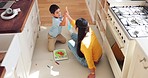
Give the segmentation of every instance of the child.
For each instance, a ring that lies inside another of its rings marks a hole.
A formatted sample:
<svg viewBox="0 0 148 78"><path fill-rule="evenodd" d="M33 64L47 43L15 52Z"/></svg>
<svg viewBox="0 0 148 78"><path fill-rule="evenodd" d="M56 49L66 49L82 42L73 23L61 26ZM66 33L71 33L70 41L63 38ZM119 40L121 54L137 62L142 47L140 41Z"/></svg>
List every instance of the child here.
<svg viewBox="0 0 148 78"><path fill-rule="evenodd" d="M62 18L61 13L59 6L55 4L52 4L49 9L49 10L52 15L52 26L49 31L48 34L48 49L50 52L54 50L55 49L55 45L56 41L58 41L64 44L65 42L66 44L66 39L61 33L62 29L62 25L63 26L67 25L67 22L65 14Z"/></svg>

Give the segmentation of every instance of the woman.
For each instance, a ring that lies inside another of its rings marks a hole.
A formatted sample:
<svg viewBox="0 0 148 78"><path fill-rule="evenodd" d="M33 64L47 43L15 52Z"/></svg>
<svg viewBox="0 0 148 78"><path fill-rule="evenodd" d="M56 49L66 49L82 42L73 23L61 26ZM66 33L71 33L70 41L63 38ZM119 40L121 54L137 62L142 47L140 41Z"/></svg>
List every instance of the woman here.
<svg viewBox="0 0 148 78"><path fill-rule="evenodd" d="M102 55L102 49L95 34L92 30L88 25L88 23L84 18L80 18L76 20L76 21L72 19L68 13L67 12L67 17L70 21L73 27L75 27L75 28L78 32L78 34L72 33L71 37L75 42L76 43L75 46L72 46L71 42L68 42L68 46L69 48L80 63L84 66L88 66L88 67L90 71L90 75L89 73L88 78L95 78L95 71L96 69L95 64L97 64L100 59Z"/></svg>

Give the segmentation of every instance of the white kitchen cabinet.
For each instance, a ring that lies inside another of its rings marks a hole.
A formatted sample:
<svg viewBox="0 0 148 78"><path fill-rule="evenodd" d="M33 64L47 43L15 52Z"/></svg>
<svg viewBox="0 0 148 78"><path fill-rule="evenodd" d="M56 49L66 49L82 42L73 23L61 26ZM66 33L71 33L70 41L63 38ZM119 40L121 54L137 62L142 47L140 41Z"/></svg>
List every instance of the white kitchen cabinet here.
<svg viewBox="0 0 148 78"><path fill-rule="evenodd" d="M14 72L18 61L19 57L21 53L20 49L20 45L18 35L15 35L12 40L10 45L8 49L4 59L3 60L2 64L0 65L5 66L6 70L5 77L3 78L15 78Z"/></svg>
<svg viewBox="0 0 148 78"><path fill-rule="evenodd" d="M96 18L95 16L96 25L97 25L101 35L102 41L102 45L104 49L103 49L109 61L110 65L113 70L112 70L114 74L115 78L121 78L121 70L115 57L110 46L110 44L106 36L108 35L108 31L107 33L108 29L107 28L108 24L108 21L107 23L108 19L108 11L109 3L108 5L107 0L97 0L96 5L97 5L96 8ZM114 42L112 38L110 39L112 43L113 42ZM109 33L111 33L110 31Z"/></svg>
<svg viewBox="0 0 148 78"><path fill-rule="evenodd" d="M140 44L137 44L136 47L135 51L134 52L134 53L130 67L130 69L129 73L128 78L147 78L148 76L148 58L144 53L143 49L138 45Z"/></svg>
<svg viewBox="0 0 148 78"><path fill-rule="evenodd" d="M24 66L21 55L18 60L18 63L17 64L14 72L15 78L27 78L26 75L25 69Z"/></svg>
<svg viewBox="0 0 148 78"><path fill-rule="evenodd" d="M106 54L111 67L114 74L115 78L127 78L128 73L129 69L129 67L131 60L132 55L133 57L133 52L135 48L135 44L136 44L134 40L130 40L130 41L124 36L123 36L125 40L126 38L126 43L122 44L124 40L120 39L121 38L117 36L119 35L114 31L113 27L117 25L116 24L112 24L111 20L110 22L110 15L109 17L110 10L109 12L110 3L109 5L108 0L97 0L96 13L96 19L95 17L96 25L97 25L99 30L101 34L103 46L104 49L103 49ZM113 51L113 46L116 42L117 43L117 47L116 50ZM119 61L121 60L117 58L117 56L119 57L123 57L122 61ZM116 51L120 51L117 53L123 55L121 56L120 56L114 53L118 52ZM130 47L129 49L129 46L132 46L132 48ZM121 46L124 45L124 48Z"/></svg>
<svg viewBox="0 0 148 78"><path fill-rule="evenodd" d="M109 3L108 5L107 0L97 0L96 3L96 9L95 22L98 27L99 30L101 34L102 40L104 43L106 33L106 29L108 17L108 11Z"/></svg>
<svg viewBox="0 0 148 78"><path fill-rule="evenodd" d="M35 0L35 1L32 7L29 15L25 24L24 30L19 34L21 50L21 55L22 59L26 74L27 78L29 75L29 74L31 66L32 55L33 55L35 45L37 36L38 34L40 23L39 16L39 12L37 2L37 0Z"/></svg>
<svg viewBox="0 0 148 78"><path fill-rule="evenodd" d="M93 22L95 21L95 17L96 9L96 1L98 0L85 0L86 2L86 4L88 8L90 14Z"/></svg>
<svg viewBox="0 0 148 78"><path fill-rule="evenodd" d="M20 41L21 45L20 43L21 52L20 56L22 60L22 64L23 62L22 66L24 67L26 74L27 75L28 75L30 70L31 64L31 59L29 53L30 52L27 46L29 46L25 43L26 41L23 42L22 40L22 43L20 39Z"/></svg>
<svg viewBox="0 0 148 78"><path fill-rule="evenodd" d="M8 48L8 50L3 61L1 65L6 67L6 71L5 76L4 78L28 78L31 66L31 62L34 49L36 41L38 34L40 23L39 12L38 8L38 4L37 0L34 0L33 4L29 11L29 13L26 18L26 20L24 24L24 28L23 28L22 32L19 33L9 34L13 36L12 37L6 34L5 38L6 36L5 42L0 42L1 43L6 44L7 47L3 46L5 47L0 48L0 50L6 50ZM0 40L3 39L4 41L3 37L1 38L0 39ZM9 43L11 43L9 47L8 42ZM9 40L10 39L12 40Z"/></svg>
<svg viewBox="0 0 148 78"><path fill-rule="evenodd" d="M95 17L96 21L96 24L98 24L102 32L103 30L103 33L106 29L108 17L108 11L109 5L107 1L108 0L97 0L96 4L97 2L96 11L96 19Z"/></svg>

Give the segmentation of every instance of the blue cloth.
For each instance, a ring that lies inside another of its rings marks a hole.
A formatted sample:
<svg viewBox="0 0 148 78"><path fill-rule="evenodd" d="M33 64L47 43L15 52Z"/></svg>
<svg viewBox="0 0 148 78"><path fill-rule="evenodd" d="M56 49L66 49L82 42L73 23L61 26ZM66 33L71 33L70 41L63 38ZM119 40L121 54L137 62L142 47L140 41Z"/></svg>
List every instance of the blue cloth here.
<svg viewBox="0 0 148 78"><path fill-rule="evenodd" d="M86 67L88 67L87 63L85 59L86 58L80 58L77 53L77 44L75 44L74 48L70 42L68 42L68 46L71 51L76 58L80 63L81 64ZM77 43L78 35L74 33L72 33L71 37L75 42L76 43Z"/></svg>
<svg viewBox="0 0 148 78"><path fill-rule="evenodd" d="M71 26L69 19L68 21L68 30L72 29L72 24Z"/></svg>
<svg viewBox="0 0 148 78"><path fill-rule="evenodd" d="M60 26L60 24L62 20L62 18L58 18L52 17L52 25L48 33L53 37L55 37L59 34L60 34L62 30L62 26Z"/></svg>

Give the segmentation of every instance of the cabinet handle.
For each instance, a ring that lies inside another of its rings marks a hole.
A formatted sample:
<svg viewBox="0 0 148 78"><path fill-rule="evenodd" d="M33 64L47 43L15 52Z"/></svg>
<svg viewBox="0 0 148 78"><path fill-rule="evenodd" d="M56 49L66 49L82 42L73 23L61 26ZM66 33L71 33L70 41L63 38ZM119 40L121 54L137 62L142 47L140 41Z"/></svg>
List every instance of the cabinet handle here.
<svg viewBox="0 0 148 78"><path fill-rule="evenodd" d="M144 56L143 59L140 60L140 62L144 62L142 61L146 62L146 58Z"/></svg>
<svg viewBox="0 0 148 78"><path fill-rule="evenodd" d="M143 59L140 60L140 62L143 62L144 61L146 64L146 58L144 56ZM148 66L145 66L144 63L142 63L143 65L143 67L146 71L148 68Z"/></svg>

